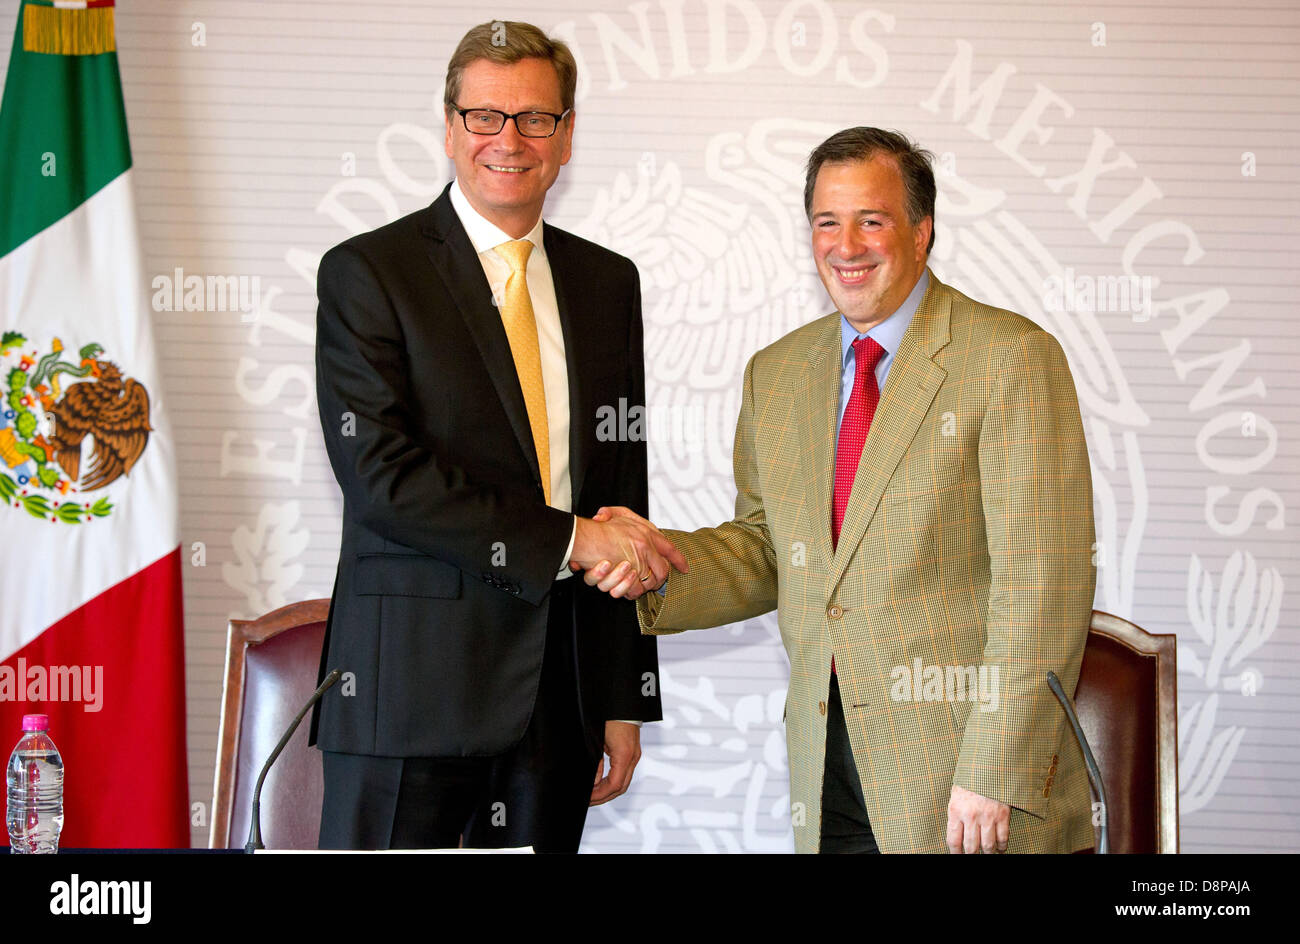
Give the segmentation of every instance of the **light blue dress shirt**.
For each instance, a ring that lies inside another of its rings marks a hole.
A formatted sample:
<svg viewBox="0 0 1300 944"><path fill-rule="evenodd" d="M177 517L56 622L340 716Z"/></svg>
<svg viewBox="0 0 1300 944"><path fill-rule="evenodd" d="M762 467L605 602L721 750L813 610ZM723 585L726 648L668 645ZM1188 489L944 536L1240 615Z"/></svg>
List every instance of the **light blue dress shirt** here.
<svg viewBox="0 0 1300 944"><path fill-rule="evenodd" d="M859 334L842 314L841 316L842 368L836 436L836 444L838 448L838 432L848 400L851 394L856 368L856 354L852 344L857 337L871 337L887 352L875 366L875 375L880 392L883 397L886 380L898 349L928 287L930 278L927 268L904 302L892 315L863 334ZM656 591L662 596L666 596L669 579Z"/></svg>
<svg viewBox="0 0 1300 944"><path fill-rule="evenodd" d="M874 371L880 393L883 398L887 377L904 335L909 327L929 284L929 274L927 268L904 302L893 314L863 334L859 334L842 314L841 321L842 372L841 376L836 438L837 448L839 429L852 390L856 369L856 353L852 345L857 337L870 337L887 352L877 363Z"/></svg>

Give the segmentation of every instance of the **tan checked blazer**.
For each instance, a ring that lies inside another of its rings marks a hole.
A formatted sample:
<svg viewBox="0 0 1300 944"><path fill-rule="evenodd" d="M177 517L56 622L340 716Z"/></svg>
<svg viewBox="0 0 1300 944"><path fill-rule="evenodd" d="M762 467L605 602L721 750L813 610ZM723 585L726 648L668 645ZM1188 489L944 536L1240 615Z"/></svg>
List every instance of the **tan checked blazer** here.
<svg viewBox="0 0 1300 944"><path fill-rule="evenodd" d="M637 602L644 633L663 634L728 624L776 609L792 669L786 709L792 816L797 852L818 851L830 663L834 654L851 744L876 840L883 852L946 852L947 805L953 784L1011 805L1010 852L1067 852L1093 845L1089 789L1082 757L1044 677L1051 668L1071 693L1077 682L1095 588L1090 470L1075 390L1058 341L1023 317L975 302L931 276L931 283L896 355L862 455L837 550L832 552L830 525L841 350L839 313L813 321L757 353L747 365L733 458L737 497L734 521L690 533L665 531L688 558L689 574L672 573L665 597L649 592Z"/></svg>

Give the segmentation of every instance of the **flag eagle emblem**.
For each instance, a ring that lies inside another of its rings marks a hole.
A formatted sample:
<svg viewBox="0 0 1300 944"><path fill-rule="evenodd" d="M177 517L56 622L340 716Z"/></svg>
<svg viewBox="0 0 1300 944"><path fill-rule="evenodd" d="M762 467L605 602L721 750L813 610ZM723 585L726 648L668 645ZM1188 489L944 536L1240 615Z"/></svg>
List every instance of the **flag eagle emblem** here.
<svg viewBox="0 0 1300 944"><path fill-rule="evenodd" d="M0 499L37 517L74 525L109 514L113 506L105 495L92 502L80 501L80 494L105 488L130 472L148 445L150 404L147 389L133 378L125 377L119 365L102 357L103 347L95 342L82 346L76 358L67 358L61 339L54 338L49 352L41 357L36 349L25 353L26 337L12 330L0 337L0 362L4 363L3 424L0 435ZM88 462L84 462L83 447L88 436L94 445Z"/></svg>

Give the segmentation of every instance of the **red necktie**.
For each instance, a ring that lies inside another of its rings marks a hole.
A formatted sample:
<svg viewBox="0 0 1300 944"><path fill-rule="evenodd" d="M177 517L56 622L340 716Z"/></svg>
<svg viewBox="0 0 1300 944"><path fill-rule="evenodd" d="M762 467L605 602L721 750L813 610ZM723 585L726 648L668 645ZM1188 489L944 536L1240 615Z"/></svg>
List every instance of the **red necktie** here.
<svg viewBox="0 0 1300 944"><path fill-rule="evenodd" d="M887 353L878 343L869 337L860 337L853 341L856 366L853 387L840 425L836 458L832 521L833 547L837 546L843 520L848 504L861 455L880 396L874 370L880 360ZM835 675L835 663L832 657L831 672Z"/></svg>
<svg viewBox="0 0 1300 944"><path fill-rule="evenodd" d="M861 455L880 396L874 370L880 360L887 352L870 337L854 339L856 369L853 386L840 426L836 456L832 524L833 547L837 545L840 532Z"/></svg>

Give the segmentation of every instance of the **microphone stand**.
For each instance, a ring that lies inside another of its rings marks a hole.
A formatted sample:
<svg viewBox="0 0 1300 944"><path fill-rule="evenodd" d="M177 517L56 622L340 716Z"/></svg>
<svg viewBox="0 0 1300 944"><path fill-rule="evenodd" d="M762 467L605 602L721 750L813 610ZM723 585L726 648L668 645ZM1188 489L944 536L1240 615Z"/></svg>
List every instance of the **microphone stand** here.
<svg viewBox="0 0 1300 944"><path fill-rule="evenodd" d="M1055 673L1049 670L1047 674L1047 682L1066 714L1084 757L1089 779L1101 805L1100 837L1097 851L1098 855L1109 853L1108 828L1108 810L1104 786L1099 769L1080 724L1078 718Z"/></svg>
<svg viewBox="0 0 1300 944"><path fill-rule="evenodd" d="M341 672L337 668L329 673L295 717L264 764L257 780L252 802L250 832L244 848L246 853L250 854L259 849L264 849L261 838L260 825L260 796L264 781L271 767L289 741L306 714L341 677Z"/></svg>

